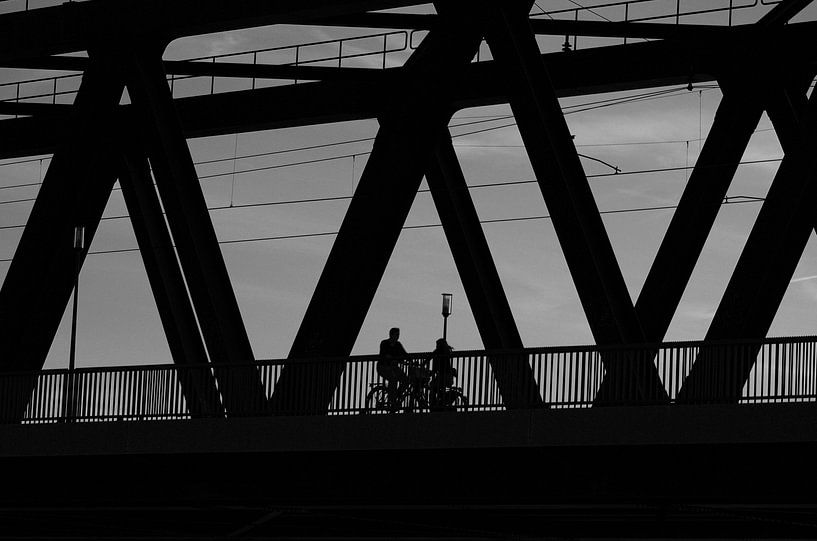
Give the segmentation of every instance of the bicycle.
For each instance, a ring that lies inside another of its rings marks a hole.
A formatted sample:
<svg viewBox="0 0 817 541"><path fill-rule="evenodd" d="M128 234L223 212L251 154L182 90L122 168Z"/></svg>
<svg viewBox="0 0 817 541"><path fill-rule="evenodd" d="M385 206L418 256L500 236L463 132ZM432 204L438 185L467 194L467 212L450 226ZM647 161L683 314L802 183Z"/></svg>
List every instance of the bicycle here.
<svg viewBox="0 0 817 541"><path fill-rule="evenodd" d="M392 397L388 385L382 382L369 383L370 389L366 395L364 413L381 411L390 413L419 411L418 412L462 409L468 407L468 399L463 393L461 387L444 385L440 388L436 380L436 374L427 368L428 362L427 360L410 360L403 364L407 367L407 382L400 387L396 397Z"/></svg>

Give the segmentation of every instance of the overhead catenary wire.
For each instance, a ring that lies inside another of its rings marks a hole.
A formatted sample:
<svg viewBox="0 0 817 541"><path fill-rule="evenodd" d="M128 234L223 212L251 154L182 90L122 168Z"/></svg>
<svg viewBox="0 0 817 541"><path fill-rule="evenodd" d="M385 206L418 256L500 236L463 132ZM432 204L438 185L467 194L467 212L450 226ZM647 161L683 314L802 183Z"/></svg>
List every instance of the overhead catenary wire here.
<svg viewBox="0 0 817 541"><path fill-rule="evenodd" d="M213 207L209 209L213 211L279 205L284 205L349 200L352 196L337 196L281 201L248 203L235 205ZM367 151L345 155L251 169L216 175L203 176L202 179L231 175L238 173L293 166L347 158L367 154ZM654 99L685 89L679 88L646 93L636 96L630 96L620 99L608 99L591 102L603 106L644 99ZM292 149L286 149L249 155L254 157L321 148L373 140L375 138L360 138L347 141L333 142ZM687 166L627 171L605 174L588 175L588 178L598 178L691 169ZM469 190L497 186L506 186L535 183L536 179L519 181L488 183L470 185ZM497 115L485 120L457 124L451 127L474 125L486 122L492 122L513 117L510 115ZM601 212L608 213L633 212L674 207L649 207ZM463 133L453 134L453 137L462 137L485 131L499 129L508 126L504 125ZM565 107L567 115L591 104L586 103ZM742 165L780 161L778 158L763 160L754 160L739 163ZM498 221L512 221L548 218L542 216L504 219ZM609 143L606 145L631 144L656 144L652 141L638 141L627 143ZM19 199L11 201L0 202L1 204L19 203L35 199ZM129 216L107 216L102 220L125 219ZM208 160L198 164L207 164L231 160L230 159ZM11 229L23 227L23 225L12 225L8 226L0 226L0 229ZM25 161L42 163L43 157ZM424 226L413 226L408 228L433 227L432 223ZM730 201L728 197L723 204L731 204L738 201ZM244 242L240 239L232 241L222 241L227 243ZM233 164L238 157L234 150ZM730 196L733 200L745 196ZM334 233L326 232L317 235L322 236ZM762 200L757 198L751 198L752 202ZM484 223L497 223L496 219ZM603 146L606 144L597 144L591 146Z"/></svg>
<svg viewBox="0 0 817 541"><path fill-rule="evenodd" d="M274 241L336 236L340 231L323 232L231 239L218 241L218 245L227 245ZM660 211L677 209L679 205L659 205L661 206L639 207L599 211L599 215L605 215ZM483 225L529 221L550 220L551 215L540 215L478 220ZM753 203L763 202L765 198L750 196L727 196L720 204L725 205ZM140 248L124 248L107 250L89 251L87 255L104 255L139 252ZM433 223L404 226L400 229L404 231L437 228L442 228L442 224ZM10 263L13 258L0 259L0 263Z"/></svg>
<svg viewBox="0 0 817 541"><path fill-rule="evenodd" d="M608 98L580 104L565 106L565 115L636 101L645 101L653 99L659 99L669 94L675 94L687 89L686 86L664 90L647 92L636 95L619 98ZM336 146L374 141L374 137L362 138L311 145L288 149L277 150L230 157L198 161L194 165L206 165L254 158L265 157L295 152L322 149ZM514 115L497 115L490 117L475 121L453 124L450 128L454 128L512 119ZM462 137L515 126L516 121L502 125L461 133L452 134L452 137ZM42 166L42 161L51 157L40 157L4 163L0 163L0 167L39 162ZM41 179L37 182L13 184L15 185L0 186L0 191L8 189L15 189L38 186L42 183ZM302 160L291 165L305 165L311 162ZM354 155L342 155L335 158L340 160ZM314 162L327 161L330 158L322 158ZM354 153L355 157L369 152ZM243 171L237 171L230 174L240 173Z"/></svg>
<svg viewBox="0 0 817 541"><path fill-rule="evenodd" d="M247 208L273 206L279 206L325 202L347 201L353 199L352 195L340 195L275 201L244 203L208 207L208 211L235 210ZM655 168L607 173L601 173L586 175L588 179L618 178L633 175L649 174L682 171L689 169L694 169L694 166L676 166L672 167ZM484 188L533 184L539 182L534 179L525 179L524 180L493 182L467 185L468 190ZM738 166L778 163L783 158L770 158L766 159L748 160L739 162ZM117 215L100 218L103 221L125 219L129 218L129 215ZM0 230L19 229L25 227L25 224L15 224L11 225L0 226ZM33 201L34 199L0 202L0 204L27 201ZM427 193L429 189L420 189L417 193ZM724 164L713 164L707 167L719 167Z"/></svg>

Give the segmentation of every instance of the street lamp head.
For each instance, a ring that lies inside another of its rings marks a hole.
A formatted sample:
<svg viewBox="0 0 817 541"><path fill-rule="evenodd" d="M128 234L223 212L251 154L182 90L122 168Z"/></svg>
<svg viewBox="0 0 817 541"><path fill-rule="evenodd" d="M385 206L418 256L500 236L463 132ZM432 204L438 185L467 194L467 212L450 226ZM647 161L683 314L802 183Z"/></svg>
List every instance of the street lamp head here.
<svg viewBox="0 0 817 541"><path fill-rule="evenodd" d="M442 317L448 317L452 312L452 294L448 293L442 293Z"/></svg>
<svg viewBox="0 0 817 541"><path fill-rule="evenodd" d="M74 249L81 250L85 248L84 244L85 244L85 226L76 226L74 230Z"/></svg>

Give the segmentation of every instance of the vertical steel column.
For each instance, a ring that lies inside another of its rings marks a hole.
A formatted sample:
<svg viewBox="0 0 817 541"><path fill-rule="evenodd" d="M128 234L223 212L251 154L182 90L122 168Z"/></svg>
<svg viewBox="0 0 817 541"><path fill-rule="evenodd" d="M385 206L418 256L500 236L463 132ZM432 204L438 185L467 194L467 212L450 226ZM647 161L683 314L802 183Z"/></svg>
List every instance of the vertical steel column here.
<svg viewBox="0 0 817 541"><path fill-rule="evenodd" d="M179 376L186 402L192 416L216 416L223 413L215 381L210 371L206 352L163 213L153 182L149 166L140 141L129 134L123 134L120 182L124 198L174 363L180 367Z"/></svg>
<svg viewBox="0 0 817 541"><path fill-rule="evenodd" d="M817 197L817 123L817 97L814 93L808 103L800 92L781 91L782 95L771 102L772 118L778 118L777 125L797 126L799 135L795 146L790 135L786 135L786 153L768 193L706 336L707 340L762 338L767 333L817 220L813 205ZM738 401L755 360L755 350L747 348L746 355L720 360L702 354L693 366L678 400L691 401Z"/></svg>
<svg viewBox="0 0 817 541"><path fill-rule="evenodd" d="M426 178L460 277L485 348L490 349L518 349L524 347L472 200L449 133L446 128L439 139L434 159L430 160ZM532 407L541 406L541 396L526 357L516 362L504 357L501 362L492 362L491 364L503 401L509 408Z"/></svg>
<svg viewBox="0 0 817 541"><path fill-rule="evenodd" d="M574 145L548 73L541 59L537 43L528 21L530 1L487 3L487 15L493 23L486 36L495 59L505 68L510 91L510 103L525 145L595 340L600 345L644 342L644 335L597 207ZM604 363L607 377L613 377L615 398L653 402L666 400L666 393L653 363L648 360L618 356ZM612 397L601 395L601 401Z"/></svg>
<svg viewBox="0 0 817 541"><path fill-rule="evenodd" d="M123 74L142 129L143 140L147 142L150 161L161 198L211 362L218 364L242 364L255 362L253 353L201 188L192 158L177 115L162 66L160 50L145 45L146 49L140 53L122 51ZM266 395L257 368L250 366L243 370L215 370L228 414L259 410L266 404Z"/></svg>
<svg viewBox="0 0 817 541"><path fill-rule="evenodd" d="M111 76L110 58L95 51L90 51L90 63L84 75L73 107L68 138L57 149L44 179L0 292L0 340L5 352L0 362L0 371L41 370L72 292L76 265L73 243L75 226L85 226L86 246L79 258L83 262L92 241L116 178L116 166L113 150L110 145L113 120L124 86ZM26 404L20 404L20 415Z"/></svg>
<svg viewBox="0 0 817 541"><path fill-rule="evenodd" d="M445 129L452 113L449 108L451 85L475 55L481 39L480 33L456 23L448 16L445 24L429 33L404 66L411 77L405 79L402 92L394 96L394 107L380 117L380 127L371 153L290 352L289 359L347 356L351 352L403 226L436 145L437 135ZM271 399L272 410L280 412L299 411L325 412L345 367L342 362L311 364L302 362L288 364L283 370ZM438 9L440 16L447 17L447 8Z"/></svg>

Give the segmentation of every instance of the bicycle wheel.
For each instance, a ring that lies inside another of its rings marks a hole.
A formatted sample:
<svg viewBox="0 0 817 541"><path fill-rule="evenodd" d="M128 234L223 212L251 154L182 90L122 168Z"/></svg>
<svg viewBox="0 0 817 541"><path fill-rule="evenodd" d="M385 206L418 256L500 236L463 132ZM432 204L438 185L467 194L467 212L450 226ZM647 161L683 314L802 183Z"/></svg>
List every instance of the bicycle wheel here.
<svg viewBox="0 0 817 541"><path fill-rule="evenodd" d="M390 398L388 388L387 386L381 384L373 387L371 389L366 396L365 403L365 408L364 412L384 412L388 413L390 410Z"/></svg>

